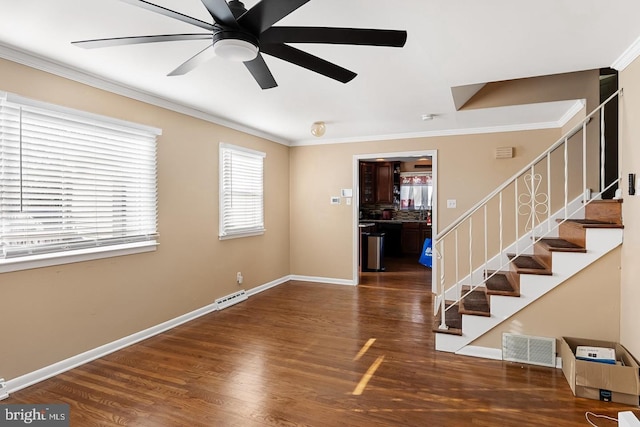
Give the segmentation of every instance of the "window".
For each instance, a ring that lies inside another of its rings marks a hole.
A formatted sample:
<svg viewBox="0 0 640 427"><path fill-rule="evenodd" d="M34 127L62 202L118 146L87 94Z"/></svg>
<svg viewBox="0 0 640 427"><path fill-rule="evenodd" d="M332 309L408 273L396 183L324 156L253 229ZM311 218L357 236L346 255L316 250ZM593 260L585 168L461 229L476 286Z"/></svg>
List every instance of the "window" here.
<svg viewBox="0 0 640 427"><path fill-rule="evenodd" d="M72 254L110 251L127 248L153 246L157 237L156 138L160 130L26 99L15 95L0 92L0 265L33 259L51 258Z"/></svg>
<svg viewBox="0 0 640 427"><path fill-rule="evenodd" d="M245 148L223 143L220 143L220 210L219 235L220 239L226 239L264 234L263 185L263 165L266 154Z"/></svg>

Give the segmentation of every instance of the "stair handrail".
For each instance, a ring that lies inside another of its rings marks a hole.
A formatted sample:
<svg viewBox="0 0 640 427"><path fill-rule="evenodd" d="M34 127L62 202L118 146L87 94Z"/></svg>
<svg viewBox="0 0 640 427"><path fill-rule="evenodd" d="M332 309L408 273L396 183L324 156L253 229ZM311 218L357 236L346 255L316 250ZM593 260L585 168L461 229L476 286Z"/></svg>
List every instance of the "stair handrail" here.
<svg viewBox="0 0 640 427"><path fill-rule="evenodd" d="M470 217L497 195L508 187L522 175L547 156L551 152L560 147L565 141L573 136L583 128L584 124L589 122L594 115L605 105L614 98L622 93L623 89L620 88L597 107L590 113L578 124L565 134L547 149L510 178L504 182L485 197L464 213L453 222L436 235L434 241L439 241L445 237L463 222Z"/></svg>
<svg viewBox="0 0 640 427"><path fill-rule="evenodd" d="M586 133L586 127L592 119L594 115L603 110L604 106L616 97L623 94L623 89L621 88L610 96L555 142L510 178L505 181L440 232L434 237L433 248L433 253L436 258L444 258L437 249L444 238L457 229L477 212L484 207L495 197L499 195L510 186L534 167L553 152L564 144L566 157L566 145L572 137L582 130ZM435 300L435 306L440 306L441 314L441 323L439 329L447 329L445 317L445 312L459 302L481 285L472 286L466 293L447 306L446 295L448 291L459 285L460 282L456 276L456 283L449 288L444 287L444 270L441 273L442 288L438 293L439 303ZM601 187L598 197L620 181L619 177L608 185ZM566 182L565 185L565 212L568 213L566 203ZM585 194L583 201L586 205L590 202ZM501 242L500 254L504 254L504 249ZM535 243L536 239L532 230L532 237ZM491 273L490 278L498 272ZM456 232L456 248L458 236ZM456 272L457 270L457 258L456 260ZM485 268L488 261L485 260ZM518 240L517 234L514 239ZM444 264L440 267L444 269ZM533 246L533 242L529 247Z"/></svg>

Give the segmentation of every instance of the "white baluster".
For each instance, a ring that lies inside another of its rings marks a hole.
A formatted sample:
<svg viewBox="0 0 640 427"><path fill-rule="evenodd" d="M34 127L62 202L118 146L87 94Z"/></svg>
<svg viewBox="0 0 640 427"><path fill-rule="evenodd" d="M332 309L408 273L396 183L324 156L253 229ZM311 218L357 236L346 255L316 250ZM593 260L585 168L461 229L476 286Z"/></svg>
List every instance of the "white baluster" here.
<svg viewBox="0 0 640 427"><path fill-rule="evenodd" d="M455 272L456 294L456 298L457 298L461 295L460 291L459 268L459 252L458 233L458 229L456 229L454 233L455 241Z"/></svg>
<svg viewBox="0 0 640 427"><path fill-rule="evenodd" d="M600 193L606 188L605 175L605 114L604 105L600 111L600 118L601 116L600 125L600 164L601 168L600 173Z"/></svg>
<svg viewBox="0 0 640 427"><path fill-rule="evenodd" d="M473 289L473 287L474 283L472 273L473 275L473 266L472 262L473 248L472 250L473 236L472 232L473 230L473 221L471 216L469 219L469 271L470 283Z"/></svg>
<svg viewBox="0 0 640 427"><path fill-rule="evenodd" d="M569 217L568 208L568 181L569 177L568 164L568 140L566 137L564 140L564 201L565 219Z"/></svg>
<svg viewBox="0 0 640 427"><path fill-rule="evenodd" d="M536 209L536 197L535 174L535 166L532 164L530 173L531 177L530 176L531 198L530 202L531 204L531 236L533 241L535 237L534 234L535 229ZM516 235L516 239L518 239L519 235ZM523 236L527 234L524 232Z"/></svg>
<svg viewBox="0 0 640 427"><path fill-rule="evenodd" d="M518 183L518 178L516 178L514 185L514 193L515 215L515 233L516 239L515 244L516 245L515 250L516 256L519 255L519 241L517 237L519 234L519 220L520 208L519 204Z"/></svg>
<svg viewBox="0 0 640 427"><path fill-rule="evenodd" d="M585 122L582 127L583 136L582 140L583 160L582 170L583 178L583 205L585 206L588 201L587 196L587 190L586 192L587 186L587 128Z"/></svg>
<svg viewBox="0 0 640 427"><path fill-rule="evenodd" d="M441 309L440 307L441 314L441 321L439 329L444 330L448 329L448 326L446 324L446 297L445 274L445 246L444 239L442 239L440 245L440 265L441 271L440 275L441 291Z"/></svg>
<svg viewBox="0 0 640 427"><path fill-rule="evenodd" d="M548 194L547 201L547 211L548 215L547 218L548 228L548 232L552 231L551 230L551 192L551 153L549 152L546 157L547 157L547 196Z"/></svg>
<svg viewBox="0 0 640 427"><path fill-rule="evenodd" d="M499 194L499 246L500 250L499 252L502 256L503 248L503 210L502 206L503 202L503 196L501 191Z"/></svg>
<svg viewBox="0 0 640 427"><path fill-rule="evenodd" d="M488 235L487 218L487 206L485 203L484 208L484 265L486 269L488 262L488 238L487 233Z"/></svg>

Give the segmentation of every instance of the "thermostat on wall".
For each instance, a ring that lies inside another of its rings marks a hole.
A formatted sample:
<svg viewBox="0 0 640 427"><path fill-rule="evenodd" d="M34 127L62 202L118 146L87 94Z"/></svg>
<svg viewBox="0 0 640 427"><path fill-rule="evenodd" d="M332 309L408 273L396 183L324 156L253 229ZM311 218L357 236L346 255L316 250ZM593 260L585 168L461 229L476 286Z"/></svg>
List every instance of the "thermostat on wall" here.
<svg viewBox="0 0 640 427"><path fill-rule="evenodd" d="M341 196L346 198L347 197L353 197L353 190L351 189L341 189Z"/></svg>

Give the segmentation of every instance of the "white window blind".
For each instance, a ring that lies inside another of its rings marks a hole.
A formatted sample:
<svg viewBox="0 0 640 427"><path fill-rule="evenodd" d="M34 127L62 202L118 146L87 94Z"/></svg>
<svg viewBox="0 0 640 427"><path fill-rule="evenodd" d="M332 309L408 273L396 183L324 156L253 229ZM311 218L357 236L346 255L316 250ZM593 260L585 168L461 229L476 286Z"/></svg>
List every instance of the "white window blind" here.
<svg viewBox="0 0 640 427"><path fill-rule="evenodd" d="M266 154L245 148L223 143L220 143L220 214L219 235L220 239L250 236L264 233L263 188L263 165Z"/></svg>
<svg viewBox="0 0 640 427"><path fill-rule="evenodd" d="M10 94L0 93L0 258L9 258L117 245L155 240L157 236L156 139L161 130L28 100Z"/></svg>

